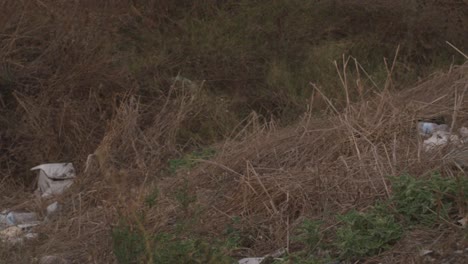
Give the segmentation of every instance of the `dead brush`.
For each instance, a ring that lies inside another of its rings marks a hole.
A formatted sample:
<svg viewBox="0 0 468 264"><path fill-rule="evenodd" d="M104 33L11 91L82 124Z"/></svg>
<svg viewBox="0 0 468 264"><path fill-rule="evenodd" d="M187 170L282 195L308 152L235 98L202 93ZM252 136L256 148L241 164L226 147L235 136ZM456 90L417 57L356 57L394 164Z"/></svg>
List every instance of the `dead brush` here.
<svg viewBox="0 0 468 264"><path fill-rule="evenodd" d="M95 151L102 164L100 171L80 175L73 189L63 196L64 212L54 224L45 224L39 228L42 233L54 234L44 238L45 243L23 250L22 255L29 261L44 254L59 254L83 263L92 262L106 263L112 262L110 234L110 223L116 223L118 212L122 215L134 214L143 203L146 179L160 177L158 171L169 155L173 155L178 151L177 132L189 111L194 111L197 91L173 86L169 95L158 97L150 104L142 104L135 95L138 88L125 68L117 67L116 62L121 58L116 54L110 38L119 17L125 10L130 1L121 1L121 5L107 9L106 5L88 3L61 3L54 1L40 1L32 2L4 1L2 5L0 48L0 60L7 65L11 89L1 91L3 99L7 99L8 109L1 109L2 115L11 116L15 122L6 122L7 128L1 132L1 162L6 165L1 168L2 195L10 197L1 201L2 208L19 209L27 208L40 210L42 205L36 205L32 201L24 205L25 195L18 188L27 192L32 189L28 168L43 162L73 161L77 165L78 171L82 172L80 164L84 164L87 155ZM6 261L16 259L2 253L1 259ZM11 207L19 204L23 207Z"/></svg>
<svg viewBox="0 0 468 264"><path fill-rule="evenodd" d="M73 259L83 259L92 256L101 261L108 261L112 258L111 254L103 258L97 250L109 249L111 245L110 237L111 225L118 223L120 219L128 219L134 228L147 232L146 223L139 218L145 203L146 195L152 191L147 185L153 182L162 175L160 168L164 166L166 159L177 151L176 138L179 127L186 117L188 112L193 110L196 97L196 90L185 90L181 87L173 86L170 93L177 93L168 97L153 105L143 105L131 94L125 96L109 124L102 140L93 155L96 161L95 166L88 169L87 173L81 174L76 184L63 198L67 207L64 214L55 228L50 226L44 226L44 231L54 228L55 239L48 240L44 248L54 247L57 252L64 251ZM149 217L160 218L169 207L164 207L159 214ZM66 247L76 249L73 251L65 250ZM85 238L95 242L84 242ZM55 245L58 241L62 241L60 246ZM76 243L84 243L78 247ZM99 244L99 249L95 247Z"/></svg>
<svg viewBox="0 0 468 264"><path fill-rule="evenodd" d="M40 226L38 232L47 235L14 256L1 250L0 259L17 264L19 257L28 264L32 258L47 254L64 255L78 263L114 263L110 233L120 216L126 218L132 228L145 232L147 237L162 231L172 231L174 218L195 216L201 208L193 231L208 237L220 237L227 224L237 217L241 219L239 228L246 239L242 246L253 255L267 253L280 247L290 248L290 233L305 217L322 218L331 228L335 223L332 214L346 211L351 208L364 209L378 199L384 199L392 191L386 180L386 175L397 175L403 172L420 175L440 167L443 153L423 154L414 132L414 122L418 116L442 113L452 116L455 127L467 117L466 102L466 64L447 73L434 76L413 89L400 93L394 92L389 78L385 91L370 99L365 96L374 92L362 84L368 82L377 86L354 60L360 81L354 85L343 67L340 72L347 100L343 111L322 93L322 99L328 103L328 115L317 117L308 112L296 125L280 129L275 122L263 119L254 113L232 132L231 140L218 144L218 155L187 174L161 179L167 159L186 147L187 142L180 140L180 134L191 113L199 114L201 106L212 103L205 98L200 102L200 91L175 86L161 92L158 98L144 98L136 95L143 88L127 67L120 67L119 62L132 53L122 55L113 41L122 20L143 20L142 25L153 29L171 17L167 8L177 6L171 1L149 1L148 6L161 8L158 14L150 14L152 10L135 1L19 1L9 0L0 2L0 75L2 90L1 113L7 128L1 131L0 186L2 208L18 204L23 208L37 208L45 205L24 202L22 190L28 191L28 168L43 162L70 161L84 165L87 155L94 152L98 160L98 167L80 175L71 190L61 198L65 208L57 220ZM188 192L198 200L183 213L172 193L184 179L188 182ZM145 198L155 189L160 192L156 206L145 208ZM239 69L247 69L240 82L249 81L251 61L247 60ZM353 93L359 95L364 101L352 104ZM215 77L220 67L214 63L211 66ZM152 246L147 238L145 246L149 253ZM231 76L234 68L225 68ZM224 122L222 114L215 121ZM318 85L315 94L321 94Z"/></svg>
<svg viewBox="0 0 468 264"><path fill-rule="evenodd" d="M115 58L109 55L110 50L107 30L112 28L112 22L105 17L94 17L87 13L79 10L72 4L60 4L53 1L20 2L14 1L5 1L0 28L2 32L0 39L0 61L7 66L10 77L5 85L10 88L1 92L8 104L5 115L12 117L14 122L8 122L5 130L10 132L5 140L13 143L7 152L11 160L21 161L23 166L11 162L8 174L14 177L29 179L27 169L38 162L47 161L73 160L93 151L105 129L102 125L110 116L116 94L122 93L128 83L125 73L113 66Z"/></svg>
<svg viewBox="0 0 468 264"><path fill-rule="evenodd" d="M464 107L455 107L454 94L466 85L466 64L449 72L430 78L417 87L403 92L384 91L372 99L348 105L345 111L320 119L309 115L293 128L288 128L273 130L262 127L243 140L229 141L215 159L198 168L186 176L194 190L204 194L204 213L200 221L199 232L209 232L217 236L234 217L241 217L241 229L247 233L251 240L249 248L260 255L282 247L289 248L289 233L306 217L315 219L320 218L330 225L334 223L332 214L345 212L352 208L360 210L388 197L392 193L387 177L391 175L399 175L406 172L412 175L424 175L445 166L440 153L427 154L420 151L420 142L415 131L415 122L418 116L436 112L450 112L456 109L459 123L468 117Z"/></svg>

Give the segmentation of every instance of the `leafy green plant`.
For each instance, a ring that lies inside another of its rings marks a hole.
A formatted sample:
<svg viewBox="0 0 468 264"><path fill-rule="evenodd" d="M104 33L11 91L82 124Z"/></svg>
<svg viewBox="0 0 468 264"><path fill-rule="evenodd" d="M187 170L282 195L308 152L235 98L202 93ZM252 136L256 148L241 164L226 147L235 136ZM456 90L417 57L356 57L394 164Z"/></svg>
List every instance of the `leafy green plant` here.
<svg viewBox="0 0 468 264"><path fill-rule="evenodd" d="M343 223L343 226L339 227L336 232L336 241L335 243L340 252L341 258L357 258L367 256L375 255L390 247L392 243L399 239L403 232L403 228L395 219L392 214L381 214L372 209L370 212L363 213L353 210L342 216L338 217Z"/></svg>
<svg viewBox="0 0 468 264"><path fill-rule="evenodd" d="M303 249L299 251L295 252L291 252L290 254L283 258L283 261L277 261L273 263L292 263L315 264L329 263L333 260L326 251L318 251L321 249L328 248L329 245L322 241L324 235L321 231L322 222L317 220L305 219L297 229L293 237L292 241L300 243L303 247Z"/></svg>
<svg viewBox="0 0 468 264"><path fill-rule="evenodd" d="M468 193L468 182L464 177L459 180L452 178L443 178L437 173L426 179L419 179L406 175L392 178L393 195L391 201L395 207L396 211L404 217L409 223L416 224L433 225L440 218L448 218L449 213L453 208L453 204L457 201L457 197L462 196L466 197Z"/></svg>
<svg viewBox="0 0 468 264"><path fill-rule="evenodd" d="M234 261L224 253L227 250L219 243L211 243L198 238L193 238L181 237L166 233L162 233L150 236L139 230L132 230L128 225L120 225L112 230L113 250L118 263L122 264L145 263L179 263L184 264L201 263L216 264L233 263Z"/></svg>
<svg viewBox="0 0 468 264"><path fill-rule="evenodd" d="M126 264L141 263L144 259L146 254L145 249L144 237L142 233L135 230L131 230L128 226L121 224L112 230L113 252L119 264Z"/></svg>
<svg viewBox="0 0 468 264"><path fill-rule="evenodd" d="M298 235L293 239L295 240L302 243L305 247L307 252L308 252L312 253L316 248L318 246L321 239L320 229L321 223L320 221L315 221L307 219L306 218L298 229Z"/></svg>
<svg viewBox="0 0 468 264"><path fill-rule="evenodd" d="M242 238L241 231L236 227L240 222L240 218L238 217L233 217L232 222L233 223L228 224L224 232L226 236L225 245L229 248L235 248L239 246L241 242Z"/></svg>
<svg viewBox="0 0 468 264"><path fill-rule="evenodd" d="M337 218L343 223L337 230L330 245L322 242L324 235L320 233L320 221L305 220L299 228L294 240L301 243L304 247L301 251L293 252L284 259L285 263L329 263L334 255L317 256L317 248L336 249L340 258L350 260L378 254L387 249L402 236L404 229L401 222L396 220L403 218L407 223L432 225L441 217L448 217L450 212L455 209L454 205L465 208L468 194L468 180L464 177L444 178L438 173L434 173L428 178L420 179L407 175L392 178L393 196L388 200L376 202L373 208L364 212L351 211L344 215Z"/></svg>
<svg viewBox="0 0 468 264"><path fill-rule="evenodd" d="M200 239L178 238L168 234L163 234L156 237L155 245L153 252L153 263L185 263L189 264L194 263L222 264L233 263L232 259L223 253L223 248L215 243L213 244Z"/></svg>

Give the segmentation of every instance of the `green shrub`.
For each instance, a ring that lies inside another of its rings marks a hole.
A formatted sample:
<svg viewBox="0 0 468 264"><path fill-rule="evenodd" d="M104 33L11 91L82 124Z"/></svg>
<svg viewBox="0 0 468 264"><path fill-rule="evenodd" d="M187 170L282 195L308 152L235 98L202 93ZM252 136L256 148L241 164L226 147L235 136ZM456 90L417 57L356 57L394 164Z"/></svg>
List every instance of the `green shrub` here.
<svg viewBox="0 0 468 264"><path fill-rule="evenodd" d="M320 230L321 222L312 220L306 219L301 225L298 229L298 235L293 239L301 243L305 246L305 250L310 253L311 253L316 249L319 244L321 237Z"/></svg>
<svg viewBox="0 0 468 264"><path fill-rule="evenodd" d="M168 234L164 234L157 237L155 242L156 244L153 251L153 263L168 263L195 264L199 263L216 264L233 263L232 259L224 254L222 248L218 245L214 245L200 239L186 239L176 238Z"/></svg>
<svg viewBox="0 0 468 264"><path fill-rule="evenodd" d="M320 230L322 223L321 221L305 219L302 223L298 228L296 234L293 238L293 242L298 242L303 245L303 249L297 252L292 253L285 258L284 262L278 261L274 263L290 263L313 264L327 263L331 262L330 256L318 256L317 252L319 248L327 246L322 243L322 236Z"/></svg>
<svg viewBox="0 0 468 264"><path fill-rule="evenodd" d="M212 264L221 264L234 263L233 259L225 254L226 250L220 243L211 243L198 238L192 238L180 237L170 234L164 233L152 235L145 234L144 232L132 229L126 225L120 225L112 230L113 246L113 251L118 263L123 264L143 263L168 264L172 263L189 264L203 263Z"/></svg>
<svg viewBox="0 0 468 264"><path fill-rule="evenodd" d="M401 237L405 229L402 223L432 225L438 222L440 217L448 218L451 211L455 211L455 204L460 208L466 208L468 193L468 179L465 177L443 178L436 172L429 177L420 179L407 175L391 178L393 193L389 200L377 202L372 209L362 212L353 210L342 216L336 217L342 222L334 234L320 234L320 222L307 220L298 228L294 241L299 242L303 245L303 249L293 253L285 258L285 263L328 263L333 260L333 256L343 259L350 260L376 255L389 248ZM333 242L325 243L329 237ZM323 249L320 256L318 249ZM405 221L397 221L401 218Z"/></svg>
<svg viewBox="0 0 468 264"><path fill-rule="evenodd" d="M336 239L335 243L340 252L341 258L357 258L379 254L382 251L389 248L392 244L400 238L403 232L403 228L395 219L392 214L380 214L374 210L366 213L361 213L354 210L342 216L338 217L343 223L343 226L339 227L336 232Z"/></svg>
<svg viewBox="0 0 468 264"><path fill-rule="evenodd" d="M463 177L458 180L454 178L443 178L437 173L426 179L422 178L420 179L407 175L392 178L392 184L393 194L391 200L397 212L403 216L409 223L416 224L433 225L438 219L443 218L448 219L449 213L453 208L454 202L463 202L456 198L468 196L468 180Z"/></svg>
<svg viewBox="0 0 468 264"><path fill-rule="evenodd" d="M142 263L146 256L145 239L142 233L137 231L132 230L127 226L122 226L120 225L112 230L113 252L119 264L125 264Z"/></svg>
<svg viewBox="0 0 468 264"><path fill-rule="evenodd" d="M226 247L231 248L235 248L239 247L242 241L242 234L241 230L236 226L240 224L240 217L236 216L232 218L232 222L227 225L224 234L226 236L225 243Z"/></svg>

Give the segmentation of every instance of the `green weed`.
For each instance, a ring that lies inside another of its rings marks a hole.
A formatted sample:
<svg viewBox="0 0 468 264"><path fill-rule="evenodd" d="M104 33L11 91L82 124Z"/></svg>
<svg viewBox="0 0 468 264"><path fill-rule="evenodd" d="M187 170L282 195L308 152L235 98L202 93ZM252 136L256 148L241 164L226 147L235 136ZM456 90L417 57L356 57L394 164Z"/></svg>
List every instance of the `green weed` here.
<svg viewBox="0 0 468 264"><path fill-rule="evenodd" d="M229 256L224 255L223 250L219 245L214 245L206 241L199 239L185 239L177 238L167 234L157 236L156 242L156 246L153 251L153 263L185 263L189 264L194 263L220 264L229 263L233 263L233 260Z"/></svg>
<svg viewBox="0 0 468 264"><path fill-rule="evenodd" d="M220 243L211 243L198 238L179 237L168 233L162 233L149 236L143 232L138 230L133 230L129 227L125 225L120 225L112 230L113 247L113 251L118 263L122 264L145 263L153 263L157 264L166 263L175 263L188 264L203 263L214 264L235 263L232 259L225 254L226 250Z"/></svg>
<svg viewBox="0 0 468 264"><path fill-rule="evenodd" d="M400 238L403 232L402 226L397 222L393 216L389 214L384 215L373 211L362 213L354 210L342 216L338 217L343 223L343 226L339 227L336 232L336 239L335 243L340 252L341 258L357 258L379 254L382 251L389 248L392 244Z"/></svg>
<svg viewBox="0 0 468 264"><path fill-rule="evenodd" d="M315 221L306 219L298 229L298 235L293 239L305 245L305 251L312 253L316 249L319 244L321 240L321 235L319 231L320 231L321 223L320 221Z"/></svg>
<svg viewBox="0 0 468 264"><path fill-rule="evenodd" d="M297 252L293 252L284 258L284 262L278 261L274 263L293 263L314 264L329 263L331 260L330 256L324 256L323 253L317 254L319 248L325 248L329 246L322 242L323 235L320 231L322 223L321 221L312 220L306 219L302 223L298 228L292 240L294 242L298 242L303 245L303 249Z"/></svg>
<svg viewBox="0 0 468 264"><path fill-rule="evenodd" d="M468 193L468 180L463 177L459 179L451 178L442 178L439 174L435 173L430 178L426 179L422 178L420 179L407 175L392 178L393 195L391 200L397 212L404 217L407 222L414 224L433 225L441 218L447 219L450 212L453 208L454 203L461 202L457 197L467 197Z"/></svg>
<svg viewBox="0 0 468 264"><path fill-rule="evenodd" d="M146 256L146 252L144 235L140 232L132 230L126 226L120 226L112 230L113 252L119 264L125 264L142 263L142 262Z"/></svg>
<svg viewBox="0 0 468 264"><path fill-rule="evenodd" d="M226 238L225 243L228 248L236 248L240 246L242 238L241 230L240 229L236 227L240 222L240 218L235 216L232 220L232 224L231 222L226 228L224 233L225 233Z"/></svg>

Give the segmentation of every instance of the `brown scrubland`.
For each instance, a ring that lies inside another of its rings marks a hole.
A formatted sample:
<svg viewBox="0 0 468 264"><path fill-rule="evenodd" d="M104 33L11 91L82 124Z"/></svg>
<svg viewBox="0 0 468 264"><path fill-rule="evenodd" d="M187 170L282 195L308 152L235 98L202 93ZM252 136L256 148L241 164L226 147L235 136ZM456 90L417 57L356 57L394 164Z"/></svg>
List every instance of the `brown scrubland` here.
<svg viewBox="0 0 468 264"><path fill-rule="evenodd" d="M433 258L442 263L463 263L467 253L466 229L456 223L461 218L466 217L468 188L465 171L451 162L449 146L426 153L416 129L417 119L443 116L454 131L468 124L468 66L466 62L468 49L468 4L464 1L231 1L108 0L104 1L21 1L5 0L0 6L0 209L35 211L41 216L51 200L36 198L33 194L36 175L28 170L41 163L73 162L78 172L76 181L64 194L54 198L63 205L59 216L36 227L39 238L14 247L0 242L0 259L5 263L37 263L45 255L61 256L73 263L230 263L244 257L265 256L283 248L282 257L285 263L398 263L425 263L428 257L419 255L422 248L437 251ZM428 225L408 224L398 206L395 177L410 175L416 180L431 182L434 173L443 180L459 183L454 189L436 192L433 201L442 207L447 195L451 208L445 217L436 209L439 219ZM355 211L365 214L381 203L392 216L381 216L400 225L397 238L364 253L342 244L343 216ZM316 231L307 233L308 240L300 239L306 221L321 222ZM84 171L89 154L94 154L88 171Z"/></svg>

